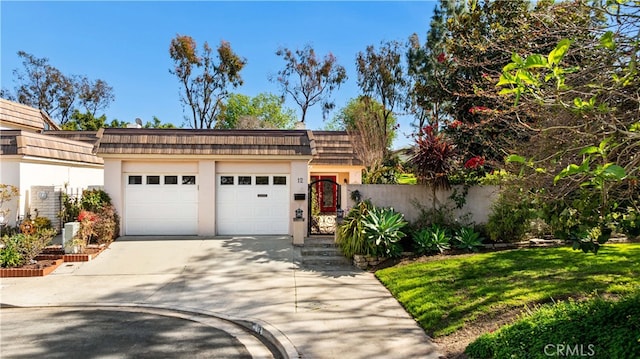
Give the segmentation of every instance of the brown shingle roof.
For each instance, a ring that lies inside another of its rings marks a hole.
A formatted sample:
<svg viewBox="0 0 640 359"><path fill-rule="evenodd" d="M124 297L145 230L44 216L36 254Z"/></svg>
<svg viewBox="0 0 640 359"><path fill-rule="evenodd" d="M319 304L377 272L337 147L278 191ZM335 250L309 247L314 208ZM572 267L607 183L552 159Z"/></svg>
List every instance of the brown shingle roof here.
<svg viewBox="0 0 640 359"><path fill-rule="evenodd" d="M4 99L0 98L0 126L11 128L28 130L40 132L45 128L45 123L53 130L58 130L59 128L49 117L44 111L25 105Z"/></svg>
<svg viewBox="0 0 640 359"><path fill-rule="evenodd" d="M236 156L260 156L264 155L287 156L312 156L312 151L309 132L305 130L213 130L205 129L201 130L187 129L132 129L108 128L99 130L97 135L99 140L96 146L96 154L101 155L205 155Z"/></svg>
<svg viewBox="0 0 640 359"><path fill-rule="evenodd" d="M93 164L103 164L103 160L92 153L93 146L90 144L23 130L9 130L0 132L0 155L6 156L15 155L35 157L86 163Z"/></svg>
<svg viewBox="0 0 640 359"><path fill-rule="evenodd" d="M313 141L316 152L311 163L318 165L352 165L361 166L362 162L357 157L351 141L350 137L346 131L313 131Z"/></svg>
<svg viewBox="0 0 640 359"><path fill-rule="evenodd" d="M52 136L63 138L76 141L84 142L93 145L98 141L97 131L76 131L63 130L59 131L49 131L45 132L47 135Z"/></svg>

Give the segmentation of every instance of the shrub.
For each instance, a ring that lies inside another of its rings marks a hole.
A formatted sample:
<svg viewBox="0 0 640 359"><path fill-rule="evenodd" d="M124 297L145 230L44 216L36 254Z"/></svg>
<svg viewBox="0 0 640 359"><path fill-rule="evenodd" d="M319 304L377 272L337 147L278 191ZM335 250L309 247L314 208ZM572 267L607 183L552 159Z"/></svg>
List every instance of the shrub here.
<svg viewBox="0 0 640 359"><path fill-rule="evenodd" d="M6 236L2 238L3 248L0 249L0 267L15 267L20 266L24 263L24 259L20 251L16 236Z"/></svg>
<svg viewBox="0 0 640 359"><path fill-rule="evenodd" d="M52 223L50 219L46 217L37 217L33 220L33 224L36 230L36 231L46 229L51 229L52 227Z"/></svg>
<svg viewBox="0 0 640 359"><path fill-rule="evenodd" d="M25 234L21 233L10 236L6 236L1 239L4 246L0 251L0 265L3 267L15 267L23 265L30 262L34 258L50 243L56 232L55 230L51 229L39 230L34 234Z"/></svg>
<svg viewBox="0 0 640 359"><path fill-rule="evenodd" d="M557 355L558 346L568 347L575 353L576 346L584 353L591 353L590 357L607 358L640 358L640 291L618 301L608 301L598 298L583 302L569 301L551 305L545 305L514 323L503 327L493 333L486 334L480 337L466 348L465 353L471 358L546 358Z"/></svg>
<svg viewBox="0 0 640 359"><path fill-rule="evenodd" d="M478 252L478 248L482 246L482 239L479 232L474 231L474 229L469 227L463 227L458 230L454 236L455 244L456 248L474 252Z"/></svg>
<svg viewBox="0 0 640 359"><path fill-rule="evenodd" d="M93 224L93 230L94 236L91 237L99 244L107 244L112 242L117 236L119 232L119 218L113 206L111 205L105 205L100 211L95 214L95 221Z"/></svg>
<svg viewBox="0 0 640 359"><path fill-rule="evenodd" d="M530 203L523 199L501 194L492 206L492 210L486 225L486 229L491 240L495 241L512 242L517 242L523 239L530 227L530 221L534 214L530 207Z"/></svg>
<svg viewBox="0 0 640 359"><path fill-rule="evenodd" d="M441 253L451 248L450 243L451 238L448 234L446 229L435 224L430 227L421 229L415 233L413 237L414 241L414 246L416 253L421 255L424 254L437 252Z"/></svg>
<svg viewBox="0 0 640 359"><path fill-rule="evenodd" d="M83 191L81 201L80 201L82 209L93 212L97 212L106 206L111 205L111 199L109 195L105 191L97 189Z"/></svg>
<svg viewBox="0 0 640 359"><path fill-rule="evenodd" d="M336 241L343 254L348 258L352 258L354 254L365 254L366 250L366 245L363 234L362 218L374 207L368 199L357 203L348 213L344 218L343 222L338 226L337 231Z"/></svg>
<svg viewBox="0 0 640 359"><path fill-rule="evenodd" d="M378 208L374 207L362 218L363 234L366 240L367 244L365 249L369 249L366 254L385 257L396 257L400 255L402 251L402 247L399 242L406 235L402 230L407 224L402 214L396 212L391 208Z"/></svg>

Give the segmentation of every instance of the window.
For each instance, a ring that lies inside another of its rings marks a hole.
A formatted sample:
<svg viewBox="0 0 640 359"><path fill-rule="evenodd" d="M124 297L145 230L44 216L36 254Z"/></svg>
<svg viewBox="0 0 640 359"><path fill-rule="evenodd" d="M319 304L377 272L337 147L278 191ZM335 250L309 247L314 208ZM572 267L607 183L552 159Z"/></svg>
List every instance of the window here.
<svg viewBox="0 0 640 359"><path fill-rule="evenodd" d="M273 184L276 185L285 185L287 184L287 180L286 176L273 176Z"/></svg>
<svg viewBox="0 0 640 359"><path fill-rule="evenodd" d="M138 185L142 184L142 176L136 175L132 175L128 176L128 184L131 185Z"/></svg>
<svg viewBox="0 0 640 359"><path fill-rule="evenodd" d="M164 176L164 184L167 185L174 185L178 184L178 176Z"/></svg>
<svg viewBox="0 0 640 359"><path fill-rule="evenodd" d="M223 185L233 185L234 183L234 177L232 176L221 176L220 179L220 184Z"/></svg>
<svg viewBox="0 0 640 359"><path fill-rule="evenodd" d="M269 183L269 176L256 176L256 185L268 185Z"/></svg>
<svg viewBox="0 0 640 359"><path fill-rule="evenodd" d="M241 185L251 185L252 181L252 177L250 176L238 176L238 184Z"/></svg>
<svg viewBox="0 0 640 359"><path fill-rule="evenodd" d="M196 183L196 176L182 176L182 184L185 185L195 185Z"/></svg>
<svg viewBox="0 0 640 359"><path fill-rule="evenodd" d="M146 184L149 185L156 185L160 184L160 176L155 176L146 176Z"/></svg>

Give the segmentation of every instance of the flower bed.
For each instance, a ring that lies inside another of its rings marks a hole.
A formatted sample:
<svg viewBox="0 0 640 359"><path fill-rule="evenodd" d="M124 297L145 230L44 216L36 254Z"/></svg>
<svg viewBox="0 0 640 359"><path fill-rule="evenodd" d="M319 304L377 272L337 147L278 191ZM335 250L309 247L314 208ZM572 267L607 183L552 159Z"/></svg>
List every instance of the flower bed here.
<svg viewBox="0 0 640 359"><path fill-rule="evenodd" d="M39 260L32 264L25 265L21 267L11 268L0 268L0 278L15 277L31 277L44 276L49 274L57 268L64 262L63 259L45 259L43 260Z"/></svg>
<svg viewBox="0 0 640 359"><path fill-rule="evenodd" d="M50 246L46 248L43 252L36 257L36 260L53 259L61 259L65 262L86 262L90 261L94 259L108 247L107 245L101 245L97 246L93 245L90 245L85 248L84 253L65 254L61 246Z"/></svg>

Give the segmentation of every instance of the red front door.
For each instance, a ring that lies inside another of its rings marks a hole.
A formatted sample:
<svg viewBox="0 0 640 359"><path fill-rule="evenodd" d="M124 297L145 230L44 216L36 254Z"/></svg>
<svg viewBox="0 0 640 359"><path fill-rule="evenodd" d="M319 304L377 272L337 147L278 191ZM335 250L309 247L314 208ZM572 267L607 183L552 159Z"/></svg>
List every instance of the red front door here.
<svg viewBox="0 0 640 359"><path fill-rule="evenodd" d="M321 213L336 212L337 199L337 195L336 176L312 176L311 178L312 182L319 181L314 184Z"/></svg>

